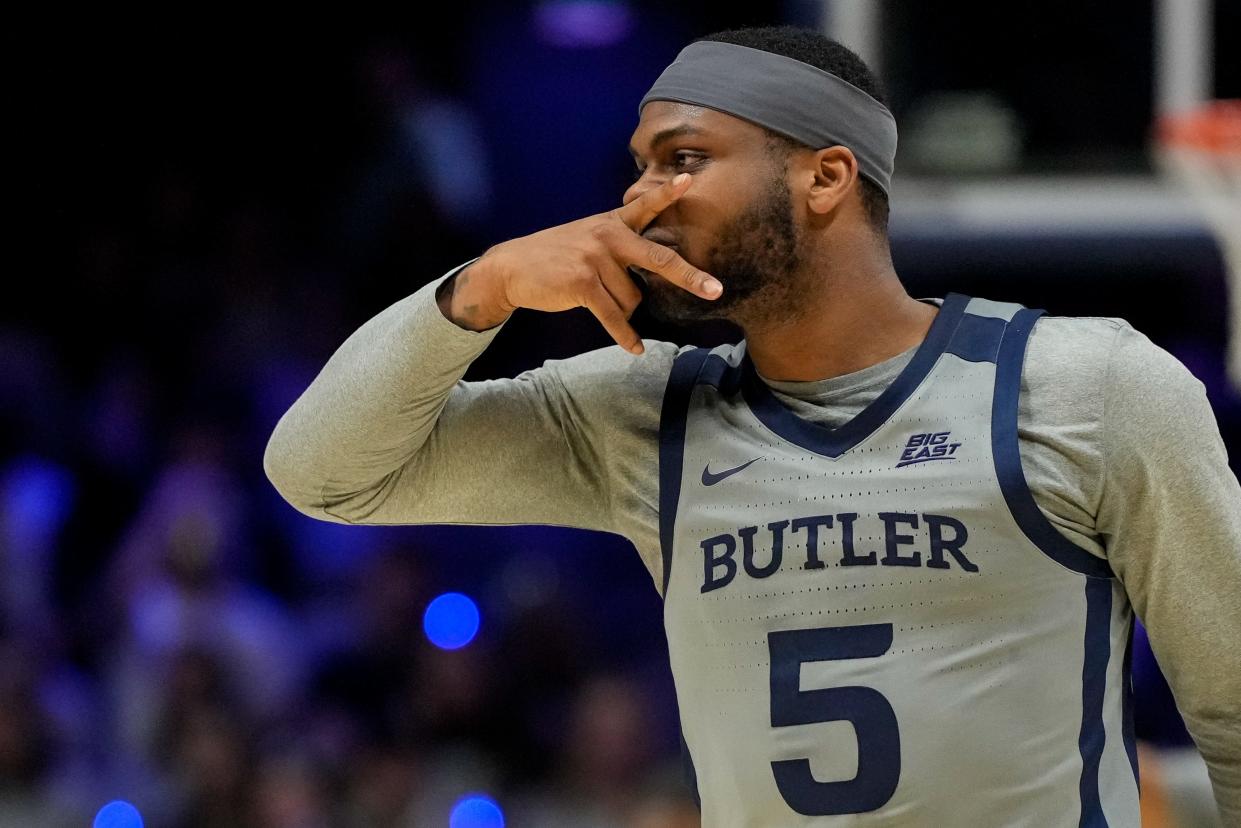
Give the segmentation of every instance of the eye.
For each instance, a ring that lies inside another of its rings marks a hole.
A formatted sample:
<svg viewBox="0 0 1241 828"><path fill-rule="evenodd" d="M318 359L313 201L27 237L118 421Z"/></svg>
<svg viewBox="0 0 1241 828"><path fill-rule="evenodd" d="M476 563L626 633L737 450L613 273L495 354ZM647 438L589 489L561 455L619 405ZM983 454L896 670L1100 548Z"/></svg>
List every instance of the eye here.
<svg viewBox="0 0 1241 828"><path fill-rule="evenodd" d="M699 152L684 150L680 150L672 153L672 167L679 170L692 166L697 163L705 160L705 156ZM644 169L638 168L632 171L632 180L636 182L644 174Z"/></svg>

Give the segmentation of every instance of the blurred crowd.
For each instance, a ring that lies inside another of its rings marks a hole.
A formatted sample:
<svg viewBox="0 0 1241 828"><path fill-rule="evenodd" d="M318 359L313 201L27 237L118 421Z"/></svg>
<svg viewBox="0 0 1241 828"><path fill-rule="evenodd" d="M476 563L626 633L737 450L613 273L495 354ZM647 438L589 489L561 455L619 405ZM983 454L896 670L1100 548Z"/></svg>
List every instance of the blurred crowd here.
<svg viewBox="0 0 1241 828"><path fill-rule="evenodd" d="M248 464L202 434L166 456L99 571L72 601L55 584L73 514L92 493L64 465L28 456L8 462L4 472L3 548L5 571L0 700L0 826L81 826L110 798L130 800L153 826L445 825L455 803L469 792L483 792L500 802L512 825L664 825L694 814L657 728L642 671L607 669L582 650L598 643L576 632L585 620L545 589L514 604L500 631L452 651L436 648L424 638L420 615L433 595L420 550L404 544L356 545L357 562L330 576L278 591L246 565L278 548L297 550L297 539L268 537L246 502L247 486L230 466Z"/></svg>

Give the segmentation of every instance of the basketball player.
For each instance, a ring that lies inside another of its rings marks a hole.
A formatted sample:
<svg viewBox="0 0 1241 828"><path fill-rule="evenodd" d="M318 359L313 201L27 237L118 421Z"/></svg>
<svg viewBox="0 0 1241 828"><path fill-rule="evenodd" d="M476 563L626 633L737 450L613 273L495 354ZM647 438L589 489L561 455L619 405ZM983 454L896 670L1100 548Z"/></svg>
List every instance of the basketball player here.
<svg viewBox="0 0 1241 828"><path fill-rule="evenodd" d="M706 825L1125 826L1138 824L1138 776L1129 703L1129 641L1136 608L1209 769L1226 824L1241 825L1241 495L1202 386L1179 362L1120 319L1050 317L1015 304L959 295L917 300L905 292L890 260L885 224L897 129L873 76L853 53L813 31L783 28L723 32L689 44L644 97L631 145L637 177L617 209L502 243L379 313L346 340L273 431L263 462L273 485L302 513L342 523L549 523L616 532L632 539L661 594L689 774ZM458 381L517 307L552 311L586 306L620 345L545 364L512 380ZM744 330L744 341L708 350L640 339L627 320L640 301L667 320L729 318Z"/></svg>

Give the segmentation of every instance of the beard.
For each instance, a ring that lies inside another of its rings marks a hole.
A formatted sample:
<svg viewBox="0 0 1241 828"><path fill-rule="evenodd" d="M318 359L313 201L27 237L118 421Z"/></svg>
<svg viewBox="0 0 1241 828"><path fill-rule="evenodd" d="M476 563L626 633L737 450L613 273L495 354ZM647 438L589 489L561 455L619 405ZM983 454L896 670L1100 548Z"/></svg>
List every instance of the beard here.
<svg viewBox="0 0 1241 828"><path fill-rule="evenodd" d="M643 302L652 317L663 322L677 323L716 319L725 319L745 327L773 319L787 319L795 315L798 278L803 258L789 190L783 176L773 176L762 192L743 212L718 231L718 241L708 252L703 269L724 284L723 294L716 300L704 299L653 274L642 274L645 285Z"/></svg>

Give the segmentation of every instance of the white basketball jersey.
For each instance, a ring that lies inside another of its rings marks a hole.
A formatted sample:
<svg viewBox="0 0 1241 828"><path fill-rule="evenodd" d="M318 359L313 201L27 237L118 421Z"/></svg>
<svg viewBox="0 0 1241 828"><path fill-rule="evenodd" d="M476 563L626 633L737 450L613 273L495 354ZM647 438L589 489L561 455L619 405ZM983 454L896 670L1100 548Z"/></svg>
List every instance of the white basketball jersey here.
<svg viewBox="0 0 1241 828"><path fill-rule="evenodd" d="M1132 615L1127 597L1105 562L1071 543L1043 516L1026 486L1018 451L1017 412L1025 344L1040 311L950 293L913 358L887 389L854 419L833 430L795 416L763 384L741 344L685 351L674 363L663 405L660 459L660 529L664 563L664 617L687 763L705 826L1131 826L1139 823L1136 757L1131 727L1129 667Z"/></svg>

